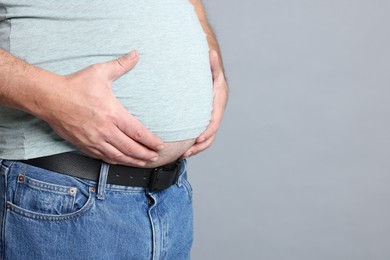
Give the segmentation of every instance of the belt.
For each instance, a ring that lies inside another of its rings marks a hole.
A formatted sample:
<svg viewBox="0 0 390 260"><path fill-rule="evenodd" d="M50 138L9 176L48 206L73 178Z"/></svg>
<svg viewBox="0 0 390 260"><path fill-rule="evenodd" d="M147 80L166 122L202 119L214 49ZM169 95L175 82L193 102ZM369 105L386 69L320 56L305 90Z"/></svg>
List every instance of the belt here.
<svg viewBox="0 0 390 260"><path fill-rule="evenodd" d="M141 168L118 165L110 165L108 173L107 182L109 184L121 185L126 186L143 187L147 188L151 191L159 191L167 188L176 183L180 175L183 164L181 160L176 161L176 162L155 168ZM64 153L43 157L20 161L20 162L48 170L71 176L89 180L98 181L99 179L102 161L74 153Z"/></svg>

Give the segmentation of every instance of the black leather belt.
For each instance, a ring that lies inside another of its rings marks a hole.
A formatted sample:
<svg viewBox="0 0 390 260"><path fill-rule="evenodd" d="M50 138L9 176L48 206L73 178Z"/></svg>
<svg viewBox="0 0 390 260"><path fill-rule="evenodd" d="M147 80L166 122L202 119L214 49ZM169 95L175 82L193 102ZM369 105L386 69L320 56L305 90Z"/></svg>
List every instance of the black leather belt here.
<svg viewBox="0 0 390 260"><path fill-rule="evenodd" d="M180 174L182 166L182 161L178 160L177 162L159 167L155 168L141 168L118 165L110 165L107 179L107 183L119 185L149 188L150 191L157 191L165 189L176 183ZM64 153L60 154L20 161L23 163L27 164L48 170L84 179L98 181L100 173L101 165L102 161L74 153Z"/></svg>

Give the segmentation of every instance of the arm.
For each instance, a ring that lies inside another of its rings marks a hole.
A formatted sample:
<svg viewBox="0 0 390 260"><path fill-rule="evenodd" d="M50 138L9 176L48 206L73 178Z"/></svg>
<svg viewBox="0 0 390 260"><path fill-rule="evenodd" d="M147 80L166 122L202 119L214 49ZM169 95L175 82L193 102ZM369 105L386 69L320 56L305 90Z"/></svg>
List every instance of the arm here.
<svg viewBox="0 0 390 260"><path fill-rule="evenodd" d="M204 6L201 0L189 0L194 6L195 11L198 17L200 22L203 29L206 34L208 43L210 50L215 50L219 56L220 62L219 62L222 69L223 71L222 58L220 48L215 34L213 30L208 22Z"/></svg>
<svg viewBox="0 0 390 260"><path fill-rule="evenodd" d="M220 49L217 40L213 31L207 20L206 14L201 0L188 0L193 4L203 29L205 31L210 50L210 63L213 80L213 109L210 123L206 130L197 138L195 143L181 158L186 158L194 155L210 147L214 141L222 120L226 108L228 93L228 85L225 78Z"/></svg>
<svg viewBox="0 0 390 260"><path fill-rule="evenodd" d="M156 160L158 148L163 142L142 126L140 122L125 110L113 94L111 88L112 82L135 66L138 60L138 52L132 52L133 55L127 55L112 61L93 65L68 76L61 76L31 65L12 55L0 48L0 104L22 110L46 121L52 127L55 132L90 156L104 160L110 163L118 163L128 165L145 165L145 161Z"/></svg>

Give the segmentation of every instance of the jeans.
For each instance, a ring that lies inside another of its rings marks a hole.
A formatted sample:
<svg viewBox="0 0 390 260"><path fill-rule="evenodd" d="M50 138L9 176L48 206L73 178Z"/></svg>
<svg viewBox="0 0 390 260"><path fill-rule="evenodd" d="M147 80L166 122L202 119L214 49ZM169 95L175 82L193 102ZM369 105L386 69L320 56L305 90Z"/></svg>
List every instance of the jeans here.
<svg viewBox="0 0 390 260"><path fill-rule="evenodd" d="M189 259L193 236L192 190L186 176L186 160L177 183L166 189L158 192L150 192L144 188L106 184L109 165L102 162L99 182L76 178L24 164L20 162L0 159L0 222L1 226L0 259L22 260L73 259L119 259L154 260L161 259L174 260Z"/></svg>

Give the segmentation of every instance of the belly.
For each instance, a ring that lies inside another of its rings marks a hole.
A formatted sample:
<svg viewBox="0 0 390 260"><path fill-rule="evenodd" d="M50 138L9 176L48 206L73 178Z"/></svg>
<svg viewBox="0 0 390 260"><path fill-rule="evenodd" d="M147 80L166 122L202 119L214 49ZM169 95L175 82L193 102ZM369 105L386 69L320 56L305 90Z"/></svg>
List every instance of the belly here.
<svg viewBox="0 0 390 260"><path fill-rule="evenodd" d="M89 1L85 0L77 1L18 0L17 4L12 0L3 0L3 5L7 7L7 16L13 26L9 38L10 52L32 64L62 75L69 74L93 64L114 59L136 48L140 55L140 61L134 69L113 83L113 91L122 104L150 130L166 142L166 150L161 152L159 164L176 159L192 145L193 141L208 125L212 108L212 83L206 38L192 5L186 0L113 0L108 2L103 0Z"/></svg>
<svg viewBox="0 0 390 260"><path fill-rule="evenodd" d="M191 139L189 140L173 142L168 142L164 144L164 148L163 150L159 152L159 158L156 162L150 163L149 163L144 167L148 168L152 168L164 165L175 161L179 158L194 144L195 140L196 139Z"/></svg>

